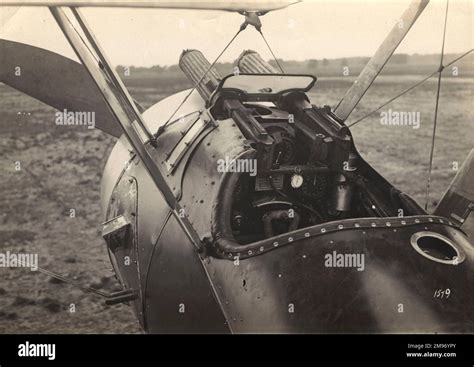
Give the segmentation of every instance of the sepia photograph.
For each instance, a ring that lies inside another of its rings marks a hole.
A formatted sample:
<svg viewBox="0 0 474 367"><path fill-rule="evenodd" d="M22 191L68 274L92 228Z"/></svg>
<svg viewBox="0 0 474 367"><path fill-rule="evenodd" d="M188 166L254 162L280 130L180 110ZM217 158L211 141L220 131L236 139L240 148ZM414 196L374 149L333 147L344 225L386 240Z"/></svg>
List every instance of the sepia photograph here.
<svg viewBox="0 0 474 367"><path fill-rule="evenodd" d="M474 0L226 0L209 1L189 0L1 0L0 5L0 201L0 335L12 345L0 352L0 360L58 360L67 354L61 335L103 341L117 334L138 344L164 334L258 334L264 341L268 334L304 334L308 336L418 336L419 342L396 341L393 357L406 361L437 360L448 364L470 357L454 336L464 338L474 334Z"/></svg>

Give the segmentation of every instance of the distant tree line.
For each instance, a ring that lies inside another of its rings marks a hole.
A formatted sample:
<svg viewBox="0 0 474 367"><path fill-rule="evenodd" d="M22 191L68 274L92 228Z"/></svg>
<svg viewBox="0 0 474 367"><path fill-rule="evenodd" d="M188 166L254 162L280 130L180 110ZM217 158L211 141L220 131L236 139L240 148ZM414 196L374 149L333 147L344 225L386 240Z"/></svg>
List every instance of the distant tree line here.
<svg viewBox="0 0 474 367"><path fill-rule="evenodd" d="M342 57L344 58L326 59L328 58L316 59L310 59L303 61L299 61L278 59L278 62L286 72L305 72L317 74L336 74L340 73L341 68L349 67L353 73L361 70L371 57ZM394 54L387 65L388 68L396 68L396 73L401 74L405 70L409 73L417 73L419 67L419 72L432 69L430 66L439 64L439 54L433 54L424 55L416 54ZM171 76L176 75L183 75L178 64L172 65L154 65L150 67L142 67L118 65L116 69L119 74L127 76L152 76L161 75L165 73ZM234 62L227 62L225 63L217 63L216 68L222 75L226 75L234 71ZM461 61L465 73L472 75L474 71L472 54L471 57L467 57ZM445 55L446 60L451 60L460 55L454 54ZM278 66L275 60L267 61L278 70Z"/></svg>

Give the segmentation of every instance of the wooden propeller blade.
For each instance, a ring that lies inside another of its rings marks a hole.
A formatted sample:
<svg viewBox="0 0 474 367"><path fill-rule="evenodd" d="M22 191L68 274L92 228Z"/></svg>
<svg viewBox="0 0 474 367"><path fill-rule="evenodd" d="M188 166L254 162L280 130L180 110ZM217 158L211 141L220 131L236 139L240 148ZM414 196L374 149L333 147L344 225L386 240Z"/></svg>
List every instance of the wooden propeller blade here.
<svg viewBox="0 0 474 367"><path fill-rule="evenodd" d="M65 109L69 112L95 112L95 127L118 138L123 132L105 103L95 84L83 66L77 62L55 53L36 47L8 40L0 40L0 81L61 111ZM19 67L20 75L15 73L17 67Z"/></svg>
<svg viewBox="0 0 474 367"><path fill-rule="evenodd" d="M428 4L429 0L413 0L398 22L394 26L374 55L365 66L356 80L346 93L335 109L334 112L339 119L345 121L364 95L406 35L412 26Z"/></svg>
<svg viewBox="0 0 474 367"><path fill-rule="evenodd" d="M284 8L288 6L301 1L302 0L284 0L264 1L242 0L228 0L202 1L198 0L176 1L142 0L133 1L119 0L51 0L47 1L43 0L24 0L10 1L2 1L1 5L10 6L40 6L57 7L61 6L70 7L122 7L145 8L191 9L210 10L217 10L243 12L245 11L252 12L267 12Z"/></svg>

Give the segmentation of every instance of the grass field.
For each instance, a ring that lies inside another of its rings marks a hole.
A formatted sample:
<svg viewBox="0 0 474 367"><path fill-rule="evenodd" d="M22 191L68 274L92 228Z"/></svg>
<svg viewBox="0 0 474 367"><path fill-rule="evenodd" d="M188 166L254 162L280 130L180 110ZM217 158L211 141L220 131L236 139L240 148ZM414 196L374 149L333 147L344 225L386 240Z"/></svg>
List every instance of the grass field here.
<svg viewBox="0 0 474 367"><path fill-rule="evenodd" d="M101 174L108 155L115 140L99 131L77 126L55 126L53 109L0 84L0 151L2 174L0 178L1 195L0 236L0 251L39 253L40 266L68 276L84 284L106 291L118 289L98 228L101 222L99 206L99 193ZM23 269L0 269L0 332L21 333L135 333L140 332L130 307L125 305L105 306L101 298L81 291L36 272ZM385 126L380 123L380 114L376 113L351 129L362 156L391 182L423 204L435 105L436 79L433 79L381 110L420 112L420 129L414 129L409 126ZM474 93L474 79L458 77L445 80L442 84L433 170L430 209L434 207L455 174L453 162L461 163L474 144L472 104ZM416 81L420 76L384 76L378 80L348 121L354 121ZM125 80L133 96L146 107L187 86L184 80L133 79ZM310 94L315 105L334 105L349 86L352 78L321 78ZM15 162L20 162L21 170L15 171ZM70 208L75 209L75 218L70 217Z"/></svg>

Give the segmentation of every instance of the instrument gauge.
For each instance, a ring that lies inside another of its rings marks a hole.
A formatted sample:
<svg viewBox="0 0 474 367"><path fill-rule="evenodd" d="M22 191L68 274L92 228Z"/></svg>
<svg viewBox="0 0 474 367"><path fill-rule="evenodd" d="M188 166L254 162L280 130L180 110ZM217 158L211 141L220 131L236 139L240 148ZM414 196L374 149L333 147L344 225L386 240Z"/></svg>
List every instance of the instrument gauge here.
<svg viewBox="0 0 474 367"><path fill-rule="evenodd" d="M299 174L293 174L293 176L291 178L291 186L296 189L301 187L304 181L303 176Z"/></svg>

